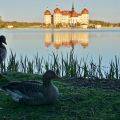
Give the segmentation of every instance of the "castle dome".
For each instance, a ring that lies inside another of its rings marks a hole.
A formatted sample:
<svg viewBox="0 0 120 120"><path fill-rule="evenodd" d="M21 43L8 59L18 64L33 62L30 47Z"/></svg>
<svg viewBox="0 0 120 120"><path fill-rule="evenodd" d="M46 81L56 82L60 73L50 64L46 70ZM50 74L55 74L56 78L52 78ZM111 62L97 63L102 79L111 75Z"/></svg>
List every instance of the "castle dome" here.
<svg viewBox="0 0 120 120"><path fill-rule="evenodd" d="M44 15L51 15L51 12L48 10L47 9L44 13Z"/></svg>
<svg viewBox="0 0 120 120"><path fill-rule="evenodd" d="M59 8L55 8L54 11L55 15L56 14L62 13L61 12Z"/></svg>
<svg viewBox="0 0 120 120"><path fill-rule="evenodd" d="M85 7L82 11L82 14L89 14L89 12Z"/></svg>

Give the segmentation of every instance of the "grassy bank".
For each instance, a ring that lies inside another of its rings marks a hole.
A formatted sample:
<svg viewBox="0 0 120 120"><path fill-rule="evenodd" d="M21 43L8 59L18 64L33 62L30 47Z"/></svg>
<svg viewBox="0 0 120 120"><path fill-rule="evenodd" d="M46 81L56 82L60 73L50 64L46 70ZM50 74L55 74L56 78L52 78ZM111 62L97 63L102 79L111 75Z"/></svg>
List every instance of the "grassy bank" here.
<svg viewBox="0 0 120 120"><path fill-rule="evenodd" d="M60 79L62 80L56 80L54 81L55 85L60 89L61 95L58 99L55 104L51 105L31 106L25 106L14 103L9 96L5 95L4 93L0 91L0 120L119 120L120 118L120 92L115 90L109 89L96 88L90 87L92 88L80 86L78 84L74 84L69 80L64 80ZM37 75L21 73L15 73L10 72L12 73L6 73L6 79L1 79L0 81L0 85L12 81L33 80L41 80L41 76Z"/></svg>

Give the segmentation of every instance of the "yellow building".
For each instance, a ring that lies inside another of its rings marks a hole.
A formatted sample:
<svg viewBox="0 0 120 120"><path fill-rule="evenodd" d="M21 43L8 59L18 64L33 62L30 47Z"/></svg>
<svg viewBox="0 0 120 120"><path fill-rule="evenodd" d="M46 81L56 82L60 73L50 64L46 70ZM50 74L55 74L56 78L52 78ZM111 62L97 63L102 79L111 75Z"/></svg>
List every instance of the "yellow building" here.
<svg viewBox="0 0 120 120"><path fill-rule="evenodd" d="M58 8L55 8L53 12L53 15L48 9L47 7L47 9L44 13L44 22L46 25L54 23L52 24L56 25L60 24L65 25L73 25L78 24L85 25L83 24L88 25L89 23L89 11L85 8L79 13L78 13L74 10L74 6L73 4L72 9L71 11L67 10L62 10Z"/></svg>

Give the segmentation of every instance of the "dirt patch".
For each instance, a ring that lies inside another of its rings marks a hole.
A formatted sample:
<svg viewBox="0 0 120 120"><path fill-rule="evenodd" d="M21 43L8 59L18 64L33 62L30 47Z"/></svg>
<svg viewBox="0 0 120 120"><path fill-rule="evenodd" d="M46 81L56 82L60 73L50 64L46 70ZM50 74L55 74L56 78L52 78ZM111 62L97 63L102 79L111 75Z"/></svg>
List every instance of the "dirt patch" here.
<svg viewBox="0 0 120 120"><path fill-rule="evenodd" d="M77 78L70 78L64 79L65 81L66 82L72 85L73 85L77 86L82 87L97 88L110 89L120 90L120 80L117 79L113 80L109 79L111 80L107 79L91 79L79 78L75 77Z"/></svg>

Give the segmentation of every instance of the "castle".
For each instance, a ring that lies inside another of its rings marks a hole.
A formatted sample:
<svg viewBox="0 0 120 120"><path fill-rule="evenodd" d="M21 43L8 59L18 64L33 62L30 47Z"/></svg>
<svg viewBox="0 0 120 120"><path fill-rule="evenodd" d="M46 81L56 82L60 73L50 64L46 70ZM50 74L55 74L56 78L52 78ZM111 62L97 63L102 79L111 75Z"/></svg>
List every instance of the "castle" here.
<svg viewBox="0 0 120 120"><path fill-rule="evenodd" d="M58 8L55 8L53 14L49 11L51 10L48 10L48 8L45 10L44 15L44 23L47 25L52 25L50 24L59 25L59 24L66 25L78 25L76 24L83 25L88 25L89 23L89 11L85 8L79 13L75 11L74 6L75 5L72 5L72 9L70 11L68 10L62 10Z"/></svg>

